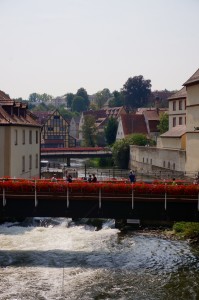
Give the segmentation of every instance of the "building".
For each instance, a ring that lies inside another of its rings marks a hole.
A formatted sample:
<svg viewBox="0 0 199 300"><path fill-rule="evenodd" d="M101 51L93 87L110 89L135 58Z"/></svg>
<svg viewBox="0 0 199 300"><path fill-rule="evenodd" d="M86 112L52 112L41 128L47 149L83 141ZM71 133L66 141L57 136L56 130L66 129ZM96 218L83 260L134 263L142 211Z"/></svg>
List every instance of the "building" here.
<svg viewBox="0 0 199 300"><path fill-rule="evenodd" d="M199 123L198 119L199 111L199 68L183 85L182 89L169 98L169 130L160 136L158 140L157 147L146 147L148 148L131 146L130 156L131 156L130 166L138 169L147 170L155 170L185 173L189 176L194 177L199 171Z"/></svg>
<svg viewBox="0 0 199 300"><path fill-rule="evenodd" d="M93 111L95 110L85 111L87 112L82 112L79 123L79 139L81 144L83 141L82 129L84 122L86 116L93 116L95 119L95 125L100 136L101 143L104 144L105 142L104 133L104 129L108 122L109 118L113 117L114 118L118 119L121 115L126 114L124 107L114 107L110 108L107 108L99 110Z"/></svg>
<svg viewBox="0 0 199 300"><path fill-rule="evenodd" d="M36 121L36 117L27 109L27 104L26 104L12 100L8 95L1 91L0 92L0 138L1 142L0 147L0 177L4 177L6 176L10 177L23 178L31 178L40 176L40 132L41 128L40 124Z"/></svg>
<svg viewBox="0 0 199 300"><path fill-rule="evenodd" d="M151 108L141 108L135 113L128 114L124 115L125 114L121 115L118 119L119 125L118 123L118 128L116 138L116 140L124 138L129 135L131 134L140 133L144 134L149 138L154 140L157 141L157 137L159 136L159 131L158 127L160 120L160 118L161 114L167 112L167 109Z"/></svg>
<svg viewBox="0 0 199 300"><path fill-rule="evenodd" d="M77 141L79 138L79 127L80 117L78 116L74 117L73 116L71 120L70 121L70 130L69 132L70 136L74 137Z"/></svg>
<svg viewBox="0 0 199 300"><path fill-rule="evenodd" d="M190 173L195 172L199 172L199 150L198 152L199 146L199 68L183 85L186 89L187 94L186 103L186 161L185 168L186 172Z"/></svg>
<svg viewBox="0 0 199 300"><path fill-rule="evenodd" d="M138 114L124 114L126 115L121 115L118 119L118 127L116 136L116 140L119 140L124 138L131 134L138 133L145 134L147 137L148 133L148 132L145 120L144 115Z"/></svg>
<svg viewBox="0 0 199 300"><path fill-rule="evenodd" d="M76 139L73 137L69 135L70 126L68 121L64 119L57 109L55 111L50 114L45 122L42 127L41 137L41 147L44 148L60 148L75 147L76 145Z"/></svg>

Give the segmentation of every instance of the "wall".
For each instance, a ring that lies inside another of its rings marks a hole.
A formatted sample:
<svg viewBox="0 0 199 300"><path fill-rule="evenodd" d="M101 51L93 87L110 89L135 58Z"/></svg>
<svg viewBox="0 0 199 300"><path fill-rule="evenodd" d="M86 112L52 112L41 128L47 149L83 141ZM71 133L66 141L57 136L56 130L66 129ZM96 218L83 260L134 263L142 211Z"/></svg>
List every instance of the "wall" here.
<svg viewBox="0 0 199 300"><path fill-rule="evenodd" d="M185 163L186 155L184 150L162 149L163 148L149 147L135 146L131 145L130 148L130 167L131 169L135 169L139 171L143 170L147 171L151 171L156 169L159 170L159 169L167 171L169 170L172 171L184 172L185 170Z"/></svg>
<svg viewBox="0 0 199 300"><path fill-rule="evenodd" d="M10 150L10 161L11 165L10 172L10 177L19 177L24 178L39 177L40 175L40 130L39 128L23 126L12 126L11 129L11 135L10 139L11 143ZM23 173L22 168L22 157L25 156L25 170ZM29 132L32 131L32 144L29 143ZM32 157L32 166L30 170L29 162L29 158L30 154ZM38 168L36 168L36 154L38 154ZM23 145L23 130L25 130L25 142ZM36 145L36 131L38 131L38 142ZM17 131L17 145L16 142L16 129Z"/></svg>

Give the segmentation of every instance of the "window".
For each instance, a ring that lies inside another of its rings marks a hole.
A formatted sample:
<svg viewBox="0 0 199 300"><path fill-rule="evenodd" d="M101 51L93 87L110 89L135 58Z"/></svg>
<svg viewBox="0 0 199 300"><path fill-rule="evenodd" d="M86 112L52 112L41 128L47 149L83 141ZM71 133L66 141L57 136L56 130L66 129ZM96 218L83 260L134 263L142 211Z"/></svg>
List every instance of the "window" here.
<svg viewBox="0 0 199 300"><path fill-rule="evenodd" d="M182 125L182 117L179 117L179 125Z"/></svg>
<svg viewBox="0 0 199 300"><path fill-rule="evenodd" d="M38 154L36 154L35 161L35 168L38 169Z"/></svg>
<svg viewBox="0 0 199 300"><path fill-rule="evenodd" d="M22 156L22 173L25 172L25 156Z"/></svg>
<svg viewBox="0 0 199 300"><path fill-rule="evenodd" d="M19 131L15 130L15 139L14 142L16 146L18 143L18 132Z"/></svg>
<svg viewBox="0 0 199 300"><path fill-rule="evenodd" d="M176 111L176 101L173 101L173 111Z"/></svg>
<svg viewBox="0 0 199 300"><path fill-rule="evenodd" d="M143 164L144 162L144 156L143 158Z"/></svg>
<svg viewBox="0 0 199 300"><path fill-rule="evenodd" d="M152 159L150 159L150 163L152 166Z"/></svg>
<svg viewBox="0 0 199 300"><path fill-rule="evenodd" d="M182 105L183 103L181 99L179 102L179 110L182 110Z"/></svg>
<svg viewBox="0 0 199 300"><path fill-rule="evenodd" d="M29 170L33 169L32 168L32 155L29 155Z"/></svg>
<svg viewBox="0 0 199 300"><path fill-rule="evenodd" d="M168 162L168 169L170 169L170 162Z"/></svg>
<svg viewBox="0 0 199 300"><path fill-rule="evenodd" d="M38 131L36 131L36 144L38 144Z"/></svg>
<svg viewBox="0 0 199 300"><path fill-rule="evenodd" d="M147 159L147 164L148 162L148 157Z"/></svg>
<svg viewBox="0 0 199 300"><path fill-rule="evenodd" d="M29 144L32 144L32 130L30 130L29 133Z"/></svg>
<svg viewBox="0 0 199 300"><path fill-rule="evenodd" d="M175 163L173 163L173 170L175 170Z"/></svg>
<svg viewBox="0 0 199 300"><path fill-rule="evenodd" d="M176 117L174 117L173 120L173 127L177 126L176 125Z"/></svg>
<svg viewBox="0 0 199 300"><path fill-rule="evenodd" d="M163 162L163 168L164 166L164 169L166 164L164 160Z"/></svg>
<svg viewBox="0 0 199 300"><path fill-rule="evenodd" d="M25 144L25 130L23 130L22 135L22 144Z"/></svg>

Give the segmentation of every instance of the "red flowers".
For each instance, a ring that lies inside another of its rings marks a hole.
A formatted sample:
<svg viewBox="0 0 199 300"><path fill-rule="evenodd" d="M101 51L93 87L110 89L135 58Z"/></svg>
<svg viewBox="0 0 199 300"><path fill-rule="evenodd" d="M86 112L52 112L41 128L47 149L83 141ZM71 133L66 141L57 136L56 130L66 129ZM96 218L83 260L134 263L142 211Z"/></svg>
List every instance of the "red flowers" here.
<svg viewBox="0 0 199 300"><path fill-rule="evenodd" d="M75 181L71 183L68 183L63 180L57 180L57 182L52 182L46 179L42 180L14 179L2 178L0 181L0 191L2 192L4 188L4 190L18 193L18 192L33 193L36 189L38 193L42 192L49 193L66 193L68 187L70 192L89 193L98 193L101 188L101 193L131 194L133 189L135 195L138 194L153 195L157 194L162 195L166 193L169 195L197 195L199 192L199 186L192 184L187 185L183 184L174 185L163 183L155 182L151 184L144 183L140 182L134 183L136 184L127 183L124 181L111 181L95 183L90 183L82 181Z"/></svg>

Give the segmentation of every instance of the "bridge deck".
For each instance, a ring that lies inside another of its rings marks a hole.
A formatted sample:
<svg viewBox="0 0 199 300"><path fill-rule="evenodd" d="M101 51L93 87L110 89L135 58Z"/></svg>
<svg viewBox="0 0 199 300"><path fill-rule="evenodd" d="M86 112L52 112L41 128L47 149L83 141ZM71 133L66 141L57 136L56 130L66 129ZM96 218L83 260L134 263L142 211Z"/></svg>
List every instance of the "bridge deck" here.
<svg viewBox="0 0 199 300"><path fill-rule="evenodd" d="M1 203L0 204L0 216L31 217L36 216L45 217L61 217L84 218L113 218L117 219L122 218L129 219L152 220L185 221L199 221L198 204L198 197L194 195L167 195L161 194L152 195L142 194L136 195L131 192L127 193L116 193L90 192L84 193L76 191L72 191L70 188L65 192L56 193L48 192L24 192L13 193L8 191L0 194Z"/></svg>

